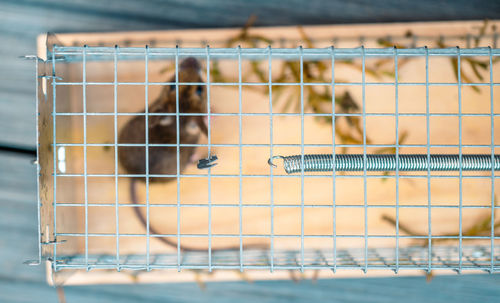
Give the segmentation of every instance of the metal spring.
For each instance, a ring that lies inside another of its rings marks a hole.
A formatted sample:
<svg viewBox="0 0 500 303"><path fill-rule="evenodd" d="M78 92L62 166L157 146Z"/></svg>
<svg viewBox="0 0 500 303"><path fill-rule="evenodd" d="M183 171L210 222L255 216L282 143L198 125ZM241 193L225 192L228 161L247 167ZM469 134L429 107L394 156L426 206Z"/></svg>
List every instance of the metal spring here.
<svg viewBox="0 0 500 303"><path fill-rule="evenodd" d="M446 154L430 155L430 159L426 154L399 154L398 160L395 154L366 154L366 171L396 171L397 166L399 171L427 171L430 166L430 171L459 171L461 166L462 171L485 171L492 170L492 156L483 154L463 154L461 164L459 154ZM322 172L333 171L334 162L336 171L364 171L364 154L339 154L335 155L335 162L332 154L308 154L304 156L304 172ZM284 168L287 174L302 172L301 164L302 162L301 155L294 155L292 156L274 156L268 160L269 165L276 167L272 161L275 159L282 159ZM493 170L500 170L500 155L494 155Z"/></svg>

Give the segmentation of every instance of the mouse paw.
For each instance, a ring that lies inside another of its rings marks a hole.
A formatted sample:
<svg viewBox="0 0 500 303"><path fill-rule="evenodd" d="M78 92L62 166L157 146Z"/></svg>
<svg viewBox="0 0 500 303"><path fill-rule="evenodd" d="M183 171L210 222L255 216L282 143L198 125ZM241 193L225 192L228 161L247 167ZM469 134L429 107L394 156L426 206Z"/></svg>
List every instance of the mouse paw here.
<svg viewBox="0 0 500 303"><path fill-rule="evenodd" d="M174 117L172 116L166 116L162 118L159 123L162 126L168 126L172 124L174 120Z"/></svg>

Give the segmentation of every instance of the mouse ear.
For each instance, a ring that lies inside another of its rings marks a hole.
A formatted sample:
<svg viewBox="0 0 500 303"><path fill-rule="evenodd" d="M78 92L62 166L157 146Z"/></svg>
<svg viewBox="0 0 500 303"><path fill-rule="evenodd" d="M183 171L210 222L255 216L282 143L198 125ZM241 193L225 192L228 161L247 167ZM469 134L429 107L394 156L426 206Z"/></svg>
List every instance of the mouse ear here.
<svg viewBox="0 0 500 303"><path fill-rule="evenodd" d="M180 67L181 71L183 69L193 69L197 71L201 70L201 66L198 60L193 57L188 57L181 62Z"/></svg>

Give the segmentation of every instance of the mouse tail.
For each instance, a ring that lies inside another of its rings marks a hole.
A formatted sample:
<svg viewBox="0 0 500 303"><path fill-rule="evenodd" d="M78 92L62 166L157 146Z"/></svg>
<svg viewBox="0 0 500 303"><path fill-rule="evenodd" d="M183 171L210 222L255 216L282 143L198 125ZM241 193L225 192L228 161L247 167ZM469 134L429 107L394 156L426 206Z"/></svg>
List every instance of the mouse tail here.
<svg viewBox="0 0 500 303"><path fill-rule="evenodd" d="M137 181L136 178L132 178L130 182L130 198L132 202L132 204L138 204L136 189L136 185ZM132 207L136 216L143 226L147 229L148 224L146 218L142 212L141 213L140 207L136 206ZM159 237L154 237L159 240L168 246L172 247L177 248L177 242L167 239L169 238ZM159 234L159 233L150 223L149 225L149 230L150 234ZM181 247L181 251L184 250L182 246Z"/></svg>
<svg viewBox="0 0 500 303"><path fill-rule="evenodd" d="M184 252L207 252L209 248L202 248L187 247L182 245L178 245L178 243L165 237L154 237L166 245L171 247L176 248L180 247L180 250ZM136 178L132 178L130 182L130 197L133 204L138 204L136 189L136 185L137 181ZM147 220L143 213L141 212L140 207L134 206L133 209L136 216L146 230L148 228ZM264 244L248 244L243 246L244 249L264 249L268 248L268 245ZM239 250L240 246L230 246L228 247L212 248L212 251ZM160 234L156 228L150 223L149 226L149 230L150 234Z"/></svg>

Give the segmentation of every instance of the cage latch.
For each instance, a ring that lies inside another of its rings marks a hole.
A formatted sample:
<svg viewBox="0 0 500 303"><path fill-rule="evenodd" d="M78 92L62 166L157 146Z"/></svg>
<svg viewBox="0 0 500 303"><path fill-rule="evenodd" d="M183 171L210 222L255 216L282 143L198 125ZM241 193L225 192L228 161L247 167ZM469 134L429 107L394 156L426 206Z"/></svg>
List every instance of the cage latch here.
<svg viewBox="0 0 500 303"><path fill-rule="evenodd" d="M213 163L219 158L215 155L212 155L207 158L199 160L197 166L198 169L207 169L217 165L217 163Z"/></svg>

